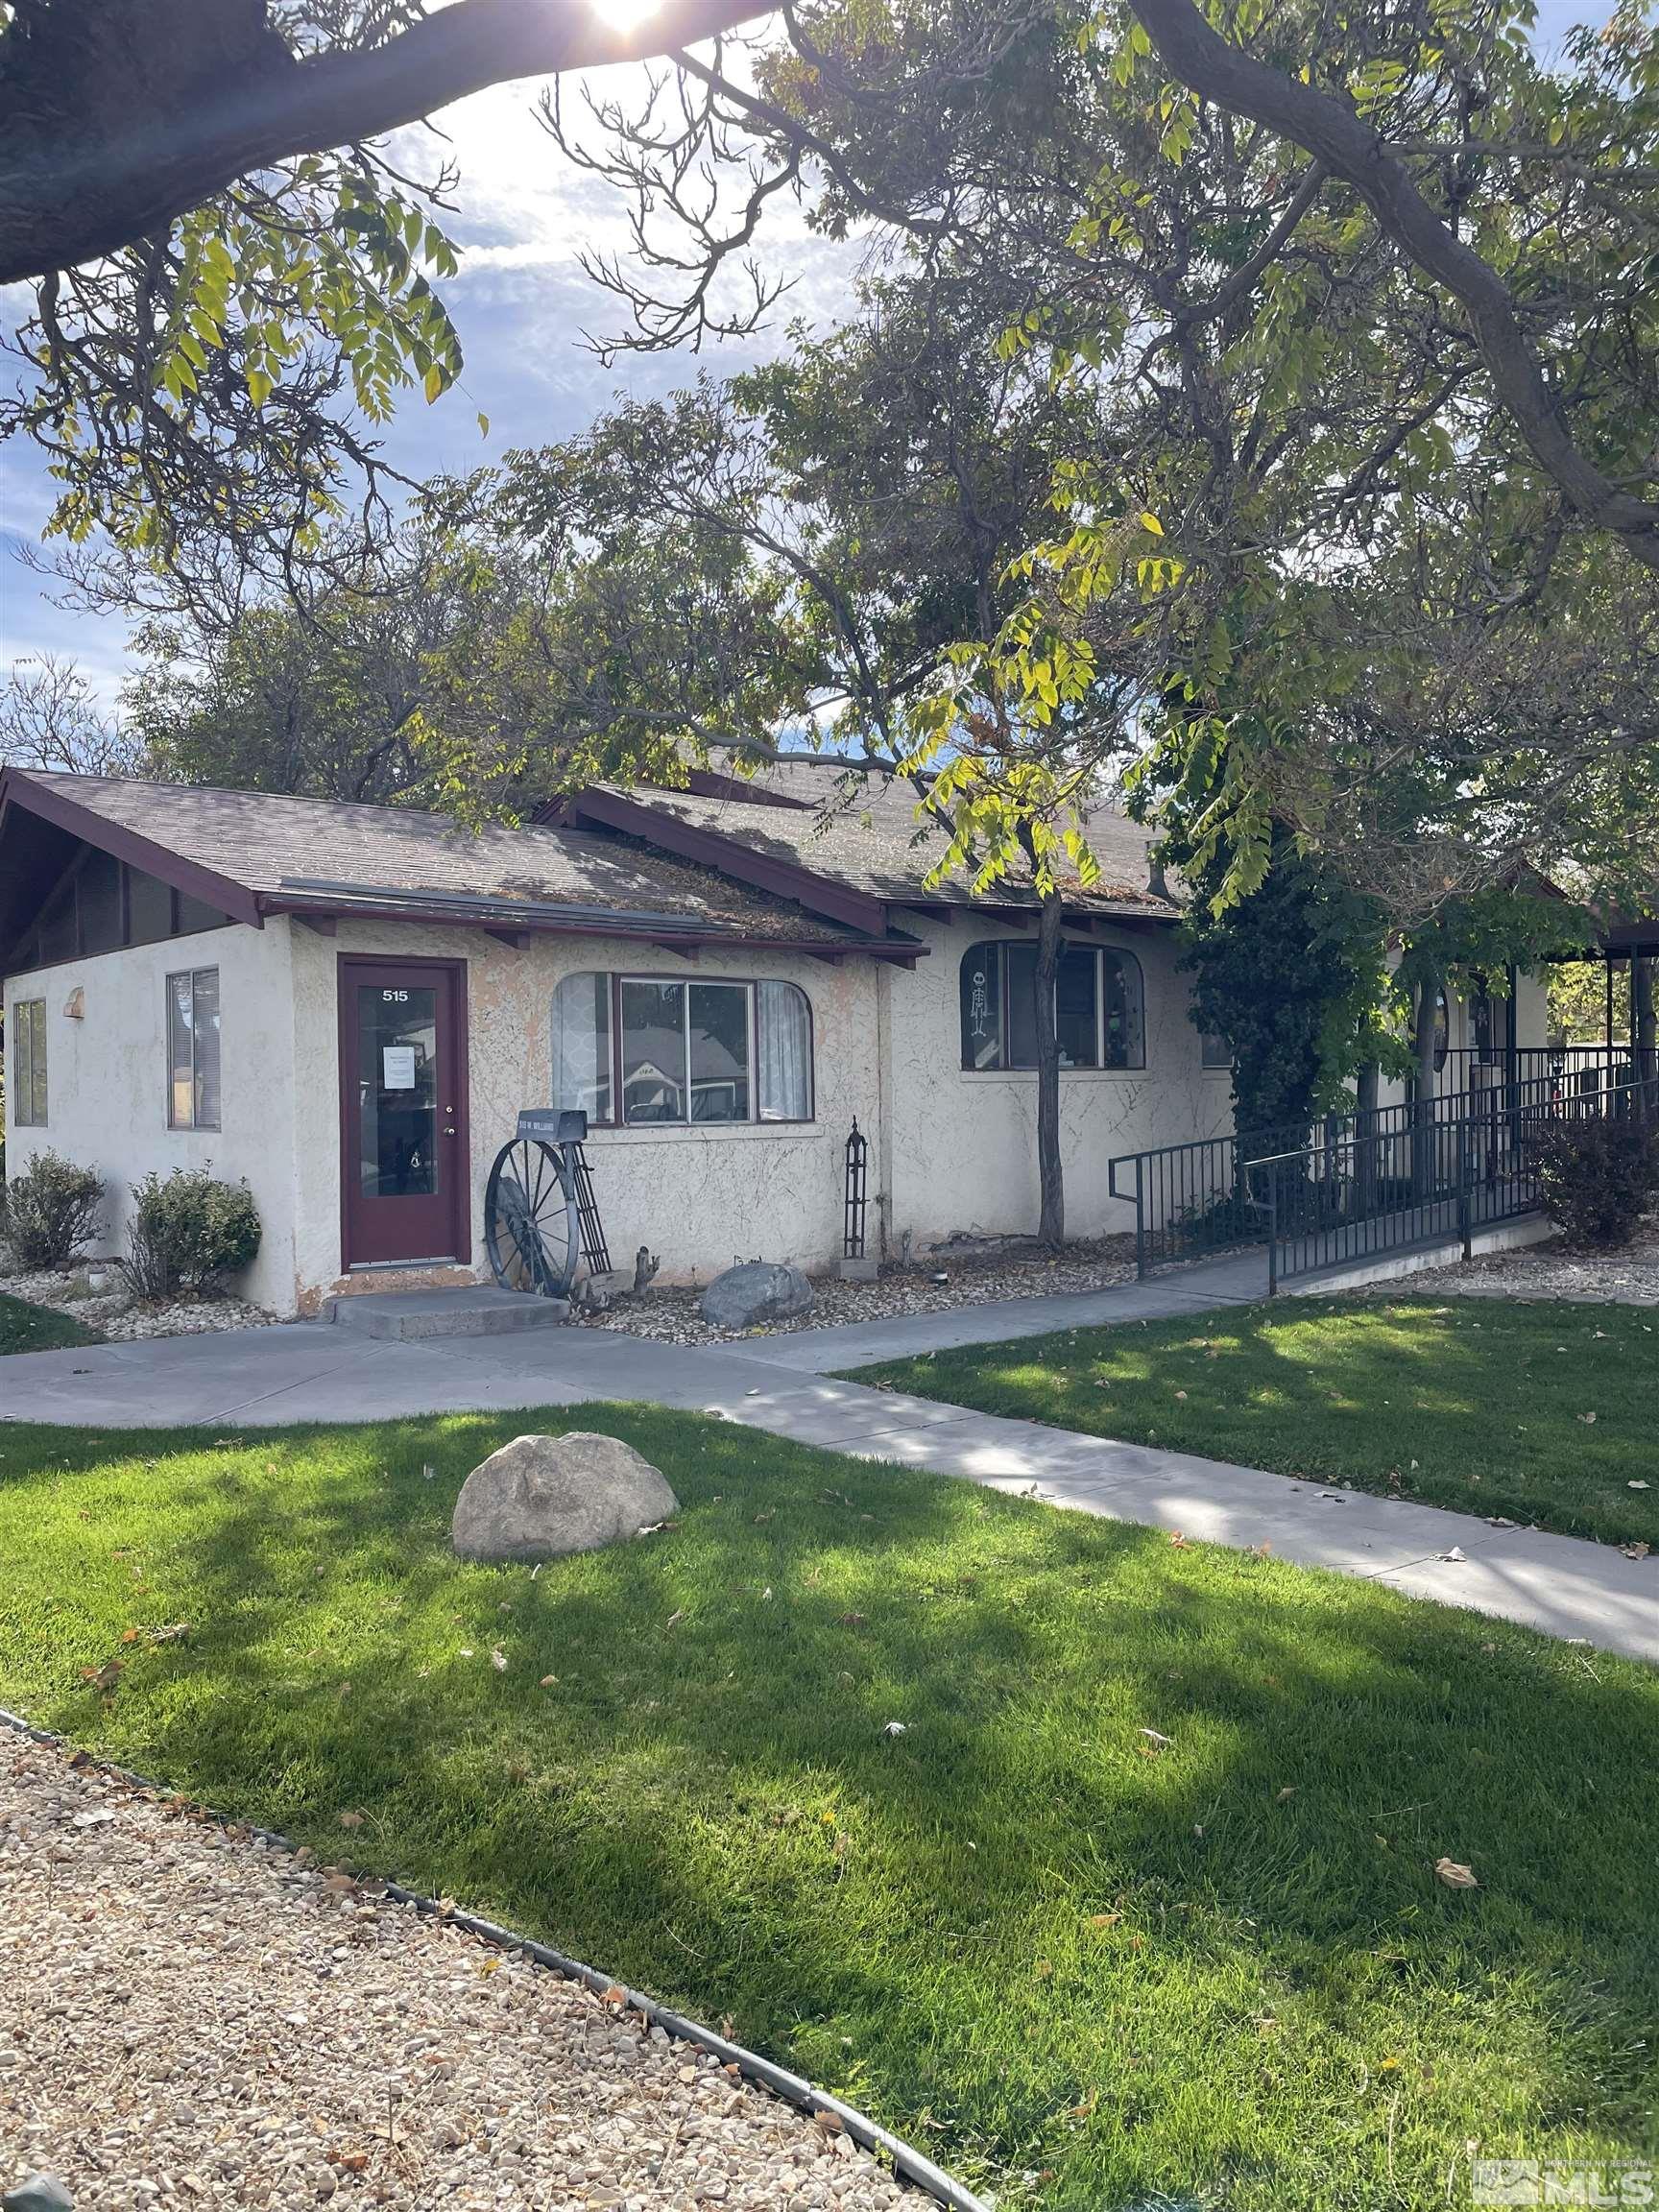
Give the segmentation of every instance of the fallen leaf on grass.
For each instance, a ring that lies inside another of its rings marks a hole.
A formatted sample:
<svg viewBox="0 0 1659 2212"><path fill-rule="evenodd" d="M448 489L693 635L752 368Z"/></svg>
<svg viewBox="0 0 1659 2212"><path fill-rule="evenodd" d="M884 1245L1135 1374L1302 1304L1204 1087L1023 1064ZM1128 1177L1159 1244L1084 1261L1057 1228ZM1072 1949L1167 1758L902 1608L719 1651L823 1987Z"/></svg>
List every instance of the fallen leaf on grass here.
<svg viewBox="0 0 1659 2212"><path fill-rule="evenodd" d="M1455 1862L1448 1857L1443 1856L1434 1863L1434 1871L1441 1882L1447 1887L1457 1889L1473 1889L1480 1887L1469 1864Z"/></svg>
<svg viewBox="0 0 1659 2212"><path fill-rule="evenodd" d="M897 1720L891 1720L883 1726L882 1733L886 1738L896 1738L907 1733L905 1724Z"/></svg>
<svg viewBox="0 0 1659 2212"><path fill-rule="evenodd" d="M1172 1740L1169 1736L1148 1726L1142 1726L1138 1730L1141 1736L1147 1740L1156 1752L1171 1744Z"/></svg>
<svg viewBox="0 0 1659 2212"><path fill-rule="evenodd" d="M1094 1928L1105 1929L1118 1925L1122 1919L1121 1911L1115 1911L1091 1914L1089 1924Z"/></svg>
<svg viewBox="0 0 1659 2212"><path fill-rule="evenodd" d="M1585 1424L1592 1425L1597 1421L1597 1413L1593 1409L1578 1416L1579 1420Z"/></svg>
<svg viewBox="0 0 1659 2212"><path fill-rule="evenodd" d="M338 1816L338 1823L342 1828L352 1830L359 1828L364 1824L364 1815L358 1811L342 1811Z"/></svg>
<svg viewBox="0 0 1659 2212"><path fill-rule="evenodd" d="M1639 1491L1646 1491L1651 1486L1647 1480L1639 1479L1632 1479L1627 1482L1628 1489Z"/></svg>
<svg viewBox="0 0 1659 2212"><path fill-rule="evenodd" d="M679 1624L685 1617L685 1608L678 1609L669 1617L665 1624L667 1628L671 1628Z"/></svg>
<svg viewBox="0 0 1659 2212"><path fill-rule="evenodd" d="M1275 1802L1280 1803L1286 1802L1297 1794L1299 1786L1284 1786L1277 1793Z"/></svg>
<svg viewBox="0 0 1659 2212"><path fill-rule="evenodd" d="M1189 1548L1189 1541L1180 1529L1169 1532L1169 1542L1172 1547L1180 1549Z"/></svg>
<svg viewBox="0 0 1659 2212"><path fill-rule="evenodd" d="M556 1674L550 1673L541 1678L539 1686L548 1687L557 1685L559 1678Z"/></svg>
<svg viewBox="0 0 1659 2212"><path fill-rule="evenodd" d="M491 1648L491 1662L493 1669L498 1671L507 1671L508 1661L502 1647L498 1645Z"/></svg>
<svg viewBox="0 0 1659 2212"><path fill-rule="evenodd" d="M99 1669L84 1668L80 1671L82 1679L108 1693L115 1689L124 1671L124 1664L116 1659L111 1659Z"/></svg>
<svg viewBox="0 0 1659 2212"><path fill-rule="evenodd" d="M848 1611L837 1617L838 1624L850 1627L857 1627L867 1624L867 1617L855 1611Z"/></svg>

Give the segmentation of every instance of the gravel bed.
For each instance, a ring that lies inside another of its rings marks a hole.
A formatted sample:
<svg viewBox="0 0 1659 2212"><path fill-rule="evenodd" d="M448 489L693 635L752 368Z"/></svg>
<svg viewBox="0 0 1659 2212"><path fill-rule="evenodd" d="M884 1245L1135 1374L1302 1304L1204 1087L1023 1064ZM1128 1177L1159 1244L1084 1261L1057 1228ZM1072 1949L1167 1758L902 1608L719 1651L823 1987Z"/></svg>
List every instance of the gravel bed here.
<svg viewBox="0 0 1659 2212"><path fill-rule="evenodd" d="M804 1315L740 1332L711 1327L698 1313L701 1288L653 1286L639 1299L627 1299L603 1315L577 1317L584 1326L611 1329L678 1344L732 1342L757 1336L962 1309L999 1300L1093 1291L1135 1280L1133 1237L1118 1237L1069 1244L1059 1260L1045 1255L1029 1240L943 1246L907 1265L889 1265L875 1282L845 1282L834 1276L813 1279L814 1306Z"/></svg>
<svg viewBox="0 0 1659 2212"><path fill-rule="evenodd" d="M130 1295L117 1270L95 1263L29 1272L13 1272L0 1264L0 1291L34 1304L61 1310L113 1341L130 1341L275 1325L277 1315L232 1295L185 1297L163 1303L139 1303ZM103 1288L92 1288L91 1277L102 1281Z"/></svg>
<svg viewBox="0 0 1659 2212"><path fill-rule="evenodd" d="M1574 1252L1557 1239L1509 1252L1490 1254L1371 1287L1391 1297L1418 1294L1503 1297L1524 1300L1659 1305L1659 1219L1647 1219L1630 1245L1616 1253Z"/></svg>
<svg viewBox="0 0 1659 2212"><path fill-rule="evenodd" d="M318 2202L626 2212L872 2212L926 2202L835 2131L578 1986L353 1881L148 1793L58 1749L0 1732L0 2193L38 2169L57 2176L84 2212L155 2212L200 2203L285 2209Z"/></svg>

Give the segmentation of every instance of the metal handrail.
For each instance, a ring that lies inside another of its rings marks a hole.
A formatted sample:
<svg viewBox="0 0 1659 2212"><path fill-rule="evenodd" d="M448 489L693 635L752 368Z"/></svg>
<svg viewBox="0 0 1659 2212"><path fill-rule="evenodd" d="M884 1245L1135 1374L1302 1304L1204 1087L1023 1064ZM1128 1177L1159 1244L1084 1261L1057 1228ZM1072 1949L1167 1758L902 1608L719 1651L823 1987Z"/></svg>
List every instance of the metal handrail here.
<svg viewBox="0 0 1659 2212"><path fill-rule="evenodd" d="M1245 1175L1261 1175L1266 1197L1269 1296L1284 1280L1341 1262L1355 1262L1455 1231L1467 1259L1476 1228L1538 1212L1542 1201L1536 1140L1545 1128L1576 1121L1624 1118L1640 1114L1642 1086L1634 1082L1566 1094L1549 1076L1380 1111L1349 1134L1259 1157L1245 1164Z"/></svg>
<svg viewBox="0 0 1659 2212"><path fill-rule="evenodd" d="M1330 1154L1365 1121L1367 1134L1392 1133L1428 1111L1438 1124L1455 1121L1474 1104L1482 1116L1489 1114L1494 1095L1507 1096L1513 1086L1482 1083L1470 1090L1450 1090L1426 1102L1410 1100L1400 1106L1327 1113L1318 1118L1314 1135L1305 1121L1189 1141L1115 1157L1108 1162L1109 1194L1135 1207L1137 1273L1143 1279L1152 1268L1227 1247L1259 1242L1264 1233L1264 1207L1246 1171L1254 1161L1303 1151L1311 1145Z"/></svg>

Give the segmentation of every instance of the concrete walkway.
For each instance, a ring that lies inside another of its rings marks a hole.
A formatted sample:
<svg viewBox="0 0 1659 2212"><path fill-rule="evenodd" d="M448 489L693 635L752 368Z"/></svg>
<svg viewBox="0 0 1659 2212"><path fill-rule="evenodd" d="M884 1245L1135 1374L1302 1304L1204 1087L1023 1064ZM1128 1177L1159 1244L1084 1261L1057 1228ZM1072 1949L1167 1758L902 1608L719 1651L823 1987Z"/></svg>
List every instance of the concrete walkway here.
<svg viewBox="0 0 1659 2212"><path fill-rule="evenodd" d="M1632 1562L1612 1547L1489 1524L1430 1506L1380 1499L1187 1455L1099 1439L833 1380L830 1370L973 1341L998 1342L1081 1325L1125 1322L1247 1302L1261 1294L1254 1273L1227 1261L1173 1278L1078 1296L1022 1300L720 1346L676 1347L600 1329L550 1329L495 1336L382 1342L326 1323L10 1357L0 1363L0 1417L91 1427L205 1425L216 1434L282 1423L356 1421L608 1400L641 1401L709 1412L794 1441L867 1459L951 1475L1051 1503L1240 1548L1267 1545L1275 1557L1373 1579L1407 1594L1462 1605L1659 1664L1659 1557Z"/></svg>

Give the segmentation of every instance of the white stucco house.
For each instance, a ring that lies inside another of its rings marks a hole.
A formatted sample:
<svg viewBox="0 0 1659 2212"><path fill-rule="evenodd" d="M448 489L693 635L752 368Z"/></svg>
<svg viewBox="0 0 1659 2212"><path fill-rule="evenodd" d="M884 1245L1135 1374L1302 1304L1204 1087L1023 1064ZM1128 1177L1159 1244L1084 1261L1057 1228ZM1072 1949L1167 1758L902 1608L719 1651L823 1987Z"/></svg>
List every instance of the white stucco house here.
<svg viewBox="0 0 1659 2212"><path fill-rule="evenodd" d="M121 1248L129 1188L148 1170L203 1165L252 1186L265 1232L247 1292L280 1312L313 1312L332 1294L488 1280L481 1241L485 1178L523 1107L582 1106L589 1117L589 1163L613 1254L649 1244L668 1280L704 1281L736 1258L789 1259L821 1270L842 1252L845 1145L854 1118L867 1139L871 1249L1032 1228L1037 1213L1034 1049L1029 987L1035 900L1016 882L975 899L961 881L926 886L937 846L921 838L910 795L877 783L830 812L834 764L803 759L752 783L702 774L689 791L591 788L537 826L469 832L439 814L11 768L0 775L0 967L4 972L9 1166L45 1146L101 1169L109 1184L109 1248ZM1105 812L1090 826L1102 878L1070 895L1058 1009L1069 1231L1090 1236L1132 1225L1106 1180L1113 1156L1225 1132L1231 1116L1227 1060L1196 1031L1175 952L1179 906L1148 867L1146 831ZM1543 1042L1542 993L1529 987L1497 1009L1525 1041ZM1451 1008L1448 1045L1474 1046L1472 1016Z"/></svg>

